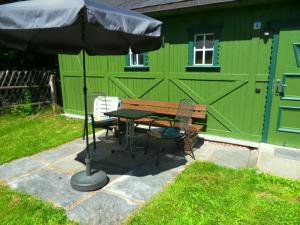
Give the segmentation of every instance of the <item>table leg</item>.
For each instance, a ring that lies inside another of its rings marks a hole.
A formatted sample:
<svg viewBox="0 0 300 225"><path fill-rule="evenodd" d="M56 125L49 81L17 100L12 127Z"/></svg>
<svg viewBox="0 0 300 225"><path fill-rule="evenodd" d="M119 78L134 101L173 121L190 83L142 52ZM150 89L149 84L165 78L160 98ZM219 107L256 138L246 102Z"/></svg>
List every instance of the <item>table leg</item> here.
<svg viewBox="0 0 300 225"><path fill-rule="evenodd" d="M128 119L126 122L126 131L125 138L126 142L125 147L119 150L112 150L112 154L113 153L117 151L129 151L133 159L135 156L134 152L137 147L135 145L135 137L134 124L134 120L132 119ZM140 147L143 148L144 150L144 147Z"/></svg>
<svg viewBox="0 0 300 225"><path fill-rule="evenodd" d="M126 121L126 125L125 140L125 149L127 149L129 147L130 143L130 134L129 129L130 127L129 120Z"/></svg>
<svg viewBox="0 0 300 225"><path fill-rule="evenodd" d="M117 149L112 149L112 151L110 152L114 153L118 151L128 151L126 150L130 149L130 122L128 119L126 122L125 140L125 146L123 148L116 150Z"/></svg>
<svg viewBox="0 0 300 225"><path fill-rule="evenodd" d="M130 120L129 123L130 123L129 126L130 131L129 134L129 139L130 143L129 148L130 148L131 156L134 158L135 157L134 152L135 148L134 141L134 120Z"/></svg>

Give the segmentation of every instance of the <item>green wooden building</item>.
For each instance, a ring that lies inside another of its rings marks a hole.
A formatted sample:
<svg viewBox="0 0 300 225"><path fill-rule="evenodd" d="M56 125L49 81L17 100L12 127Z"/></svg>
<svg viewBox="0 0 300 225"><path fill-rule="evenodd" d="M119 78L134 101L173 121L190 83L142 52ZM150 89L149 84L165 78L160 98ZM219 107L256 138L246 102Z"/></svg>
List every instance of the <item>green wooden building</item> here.
<svg viewBox="0 0 300 225"><path fill-rule="evenodd" d="M88 57L87 62L88 87L89 91L101 91L112 96L119 96L123 98L134 98L158 100L177 102L183 98L192 98L196 103L208 105L208 117L206 133L214 135L294 147L300 147L300 2L288 0L168 0L131 1L112 0L107 2L129 8L147 14L164 22L163 31L165 38L165 46L159 50L138 55L130 54L126 56L98 56ZM65 113L78 114L83 114L82 77L81 56L59 55L64 109Z"/></svg>

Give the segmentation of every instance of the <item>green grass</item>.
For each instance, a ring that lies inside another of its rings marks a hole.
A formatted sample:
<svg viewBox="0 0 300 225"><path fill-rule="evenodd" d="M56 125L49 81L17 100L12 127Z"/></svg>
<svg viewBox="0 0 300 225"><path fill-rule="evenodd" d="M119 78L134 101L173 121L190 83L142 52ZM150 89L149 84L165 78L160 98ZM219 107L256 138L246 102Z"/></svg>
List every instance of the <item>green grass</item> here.
<svg viewBox="0 0 300 225"><path fill-rule="evenodd" d="M0 165L9 161L31 155L36 153L59 145L75 139L82 135L83 124L82 120L70 119L48 112L25 117L20 116L6 115L0 116Z"/></svg>
<svg viewBox="0 0 300 225"><path fill-rule="evenodd" d="M5 186L0 183L0 224L11 225L49 225L62 225L66 224L70 225L75 223L68 221L63 209L57 208L50 204L42 201L36 198L24 193L14 191Z"/></svg>
<svg viewBox="0 0 300 225"><path fill-rule="evenodd" d="M234 170L221 167L208 163L204 163L196 162L191 165L181 174L176 178L175 182L165 188L163 192L159 194L132 216L127 222L128 225L143 224L149 224L154 225L159 224L163 225L174 224L178 225L195 224L226 224L230 225L239 224L259 224L268 225L285 224L289 225L300 224L300 181L295 181L287 180L263 174L257 174L255 170Z"/></svg>

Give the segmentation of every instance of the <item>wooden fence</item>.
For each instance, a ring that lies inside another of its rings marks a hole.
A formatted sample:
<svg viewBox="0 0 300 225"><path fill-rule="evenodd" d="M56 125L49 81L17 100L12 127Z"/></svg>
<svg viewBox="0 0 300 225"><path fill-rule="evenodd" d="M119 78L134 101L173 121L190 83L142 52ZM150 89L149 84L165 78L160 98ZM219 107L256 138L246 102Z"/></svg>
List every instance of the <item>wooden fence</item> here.
<svg viewBox="0 0 300 225"><path fill-rule="evenodd" d="M0 110L3 111L10 108L13 105L17 105L26 103L30 102L32 105L36 105L49 104L52 102L55 107L56 103L56 73L49 71L0 71Z"/></svg>

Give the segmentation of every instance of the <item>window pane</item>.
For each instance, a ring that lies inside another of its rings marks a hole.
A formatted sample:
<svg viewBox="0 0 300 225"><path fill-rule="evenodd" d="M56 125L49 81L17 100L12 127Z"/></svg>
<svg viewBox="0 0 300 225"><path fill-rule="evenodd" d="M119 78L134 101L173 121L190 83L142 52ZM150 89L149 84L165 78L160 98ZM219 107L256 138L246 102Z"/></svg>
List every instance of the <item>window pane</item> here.
<svg viewBox="0 0 300 225"><path fill-rule="evenodd" d="M203 51L197 51L195 55L195 64L203 64Z"/></svg>
<svg viewBox="0 0 300 225"><path fill-rule="evenodd" d="M205 64L212 64L213 62L213 51L206 51L205 54Z"/></svg>
<svg viewBox="0 0 300 225"><path fill-rule="evenodd" d="M213 45L214 35L206 35L205 46L207 48L213 48Z"/></svg>
<svg viewBox="0 0 300 225"><path fill-rule="evenodd" d="M137 65L137 59L136 54L131 54L131 65Z"/></svg>
<svg viewBox="0 0 300 225"><path fill-rule="evenodd" d="M144 59L143 54L138 54L138 64L140 65L144 65Z"/></svg>
<svg viewBox="0 0 300 225"><path fill-rule="evenodd" d="M195 45L196 49L202 49L204 45L204 36L202 35L196 35Z"/></svg>

